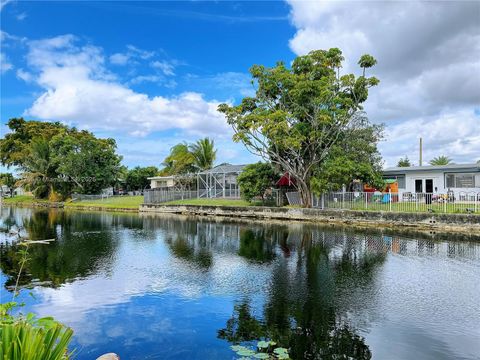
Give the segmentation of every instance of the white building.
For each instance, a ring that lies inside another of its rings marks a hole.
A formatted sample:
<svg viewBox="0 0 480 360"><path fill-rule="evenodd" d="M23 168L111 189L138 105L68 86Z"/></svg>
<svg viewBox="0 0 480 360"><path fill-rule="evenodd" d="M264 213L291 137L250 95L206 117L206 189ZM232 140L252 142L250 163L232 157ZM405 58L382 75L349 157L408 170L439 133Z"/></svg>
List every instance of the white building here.
<svg viewBox="0 0 480 360"><path fill-rule="evenodd" d="M150 187L151 189L160 188L174 188L175 186L175 177L173 176L156 176L154 177L149 177L146 179L150 180Z"/></svg>
<svg viewBox="0 0 480 360"><path fill-rule="evenodd" d="M457 199L464 197L470 197L480 193L480 164L455 164L439 166L425 166L395 167L384 169L383 174L385 179L393 179L397 180L400 198L404 198L410 194L421 193L444 194L453 193Z"/></svg>

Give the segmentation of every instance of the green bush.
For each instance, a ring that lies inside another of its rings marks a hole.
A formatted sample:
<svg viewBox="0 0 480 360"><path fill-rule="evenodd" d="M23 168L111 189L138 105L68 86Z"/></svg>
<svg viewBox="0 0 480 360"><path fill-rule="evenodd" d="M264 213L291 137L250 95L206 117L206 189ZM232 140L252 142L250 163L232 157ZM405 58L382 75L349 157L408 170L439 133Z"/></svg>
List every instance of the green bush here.
<svg viewBox="0 0 480 360"><path fill-rule="evenodd" d="M264 163L258 162L258 163L247 165L239 176L237 180L240 187L241 195L246 201L251 202L257 198L261 199L263 203L268 199L267 190L274 186L279 177L277 173L270 163Z"/></svg>

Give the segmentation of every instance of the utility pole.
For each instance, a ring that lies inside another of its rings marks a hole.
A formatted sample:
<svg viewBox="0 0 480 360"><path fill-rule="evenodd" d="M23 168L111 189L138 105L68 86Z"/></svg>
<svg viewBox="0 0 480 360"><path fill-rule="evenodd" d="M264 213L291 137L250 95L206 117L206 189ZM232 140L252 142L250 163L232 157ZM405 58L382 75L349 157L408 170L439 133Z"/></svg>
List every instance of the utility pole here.
<svg viewBox="0 0 480 360"><path fill-rule="evenodd" d="M419 142L419 166L422 166L422 146L423 144L422 137L420 137Z"/></svg>

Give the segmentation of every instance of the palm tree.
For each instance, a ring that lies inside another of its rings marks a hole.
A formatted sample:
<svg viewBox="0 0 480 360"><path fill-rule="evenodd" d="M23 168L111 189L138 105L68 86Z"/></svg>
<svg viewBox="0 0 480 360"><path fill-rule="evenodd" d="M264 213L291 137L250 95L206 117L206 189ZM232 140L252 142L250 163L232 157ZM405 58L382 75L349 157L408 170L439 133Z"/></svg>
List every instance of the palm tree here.
<svg viewBox="0 0 480 360"><path fill-rule="evenodd" d="M430 161L430 165L438 166L451 164L452 162L452 161L449 157L442 155L434 158Z"/></svg>
<svg viewBox="0 0 480 360"><path fill-rule="evenodd" d="M162 164L165 167L160 171L160 175L164 176L167 175L175 175L188 173L194 171L194 167L195 159L194 155L189 151L189 144L185 143L180 143L174 146L170 149L170 153L164 160Z"/></svg>
<svg viewBox="0 0 480 360"><path fill-rule="evenodd" d="M50 146L47 140L41 138L33 141L29 156L26 158L22 167L24 171L21 175L21 179L17 182L19 186L23 186L30 190L38 198L46 198L54 191L54 187L57 176L56 169L53 163L52 159Z"/></svg>
<svg viewBox="0 0 480 360"><path fill-rule="evenodd" d="M195 164L198 169L203 170L207 170L212 168L216 158L217 149L216 151L214 144L214 141L208 138L206 138L197 140L197 142L193 144L189 145L189 149L195 160Z"/></svg>

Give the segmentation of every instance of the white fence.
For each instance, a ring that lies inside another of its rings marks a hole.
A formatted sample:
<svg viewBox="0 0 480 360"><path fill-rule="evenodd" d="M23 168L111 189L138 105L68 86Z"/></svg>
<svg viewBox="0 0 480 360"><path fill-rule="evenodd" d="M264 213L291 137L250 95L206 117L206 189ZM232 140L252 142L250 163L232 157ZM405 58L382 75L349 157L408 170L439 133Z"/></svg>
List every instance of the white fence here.
<svg viewBox="0 0 480 360"><path fill-rule="evenodd" d="M480 213L480 192L462 192L441 194L431 193L391 193L369 192L332 192L323 194L319 197L313 196L312 201L312 207L325 209L356 210L392 211L401 212L428 212L451 213ZM286 194L290 205L301 205L301 200L298 193L294 192Z"/></svg>

